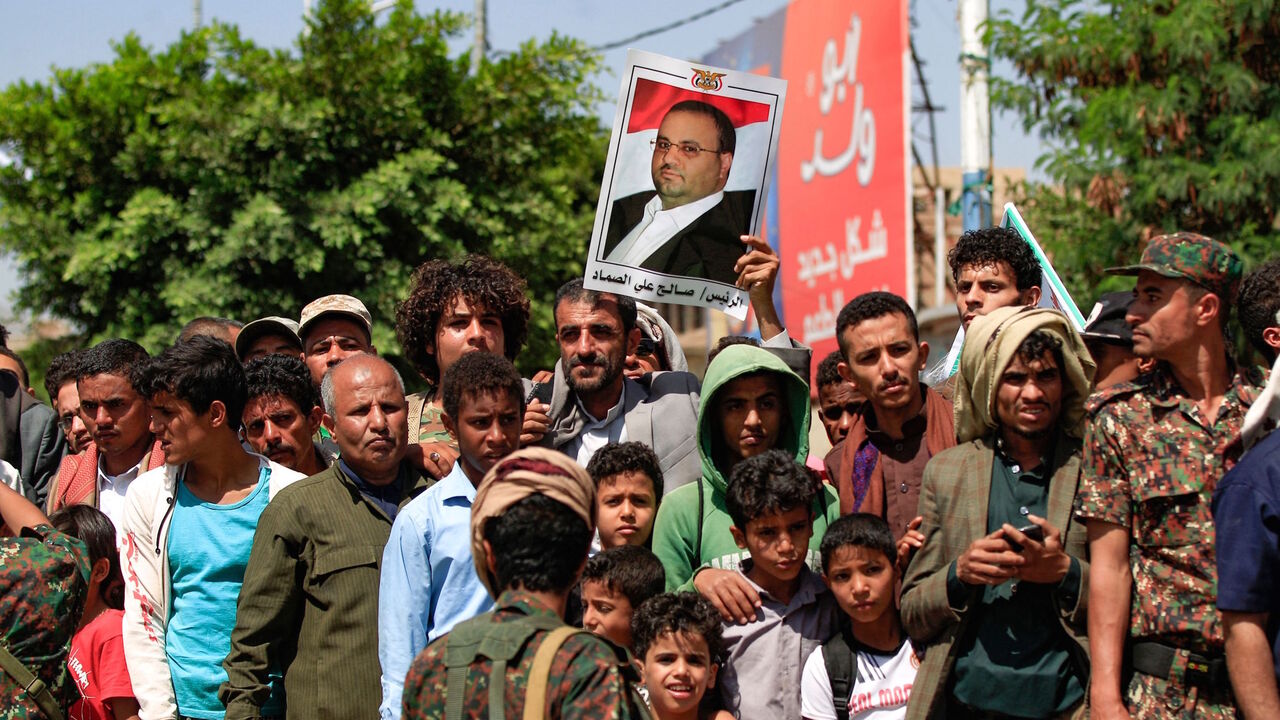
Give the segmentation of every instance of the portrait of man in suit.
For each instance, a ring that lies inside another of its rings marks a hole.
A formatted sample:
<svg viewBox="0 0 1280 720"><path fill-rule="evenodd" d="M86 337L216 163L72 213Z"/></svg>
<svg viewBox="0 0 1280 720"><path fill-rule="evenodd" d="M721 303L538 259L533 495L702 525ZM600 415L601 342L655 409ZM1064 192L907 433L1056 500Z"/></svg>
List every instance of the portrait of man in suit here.
<svg viewBox="0 0 1280 720"><path fill-rule="evenodd" d="M736 147L736 131L728 115L712 104L695 100L684 100L671 106L661 121L656 139L652 141L651 174L655 190L636 193L614 201L600 258L606 261L674 275L698 277L733 285L738 276L733 267L745 251L740 236L749 232L755 191L725 191Z"/></svg>

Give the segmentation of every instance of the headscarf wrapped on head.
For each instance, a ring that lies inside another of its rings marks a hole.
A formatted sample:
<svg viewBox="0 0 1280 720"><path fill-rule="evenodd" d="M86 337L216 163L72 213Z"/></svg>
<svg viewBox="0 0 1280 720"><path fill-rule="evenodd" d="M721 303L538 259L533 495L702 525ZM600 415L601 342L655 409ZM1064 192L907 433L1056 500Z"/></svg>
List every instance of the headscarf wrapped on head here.
<svg viewBox="0 0 1280 720"><path fill-rule="evenodd" d="M542 494L568 507L581 517L594 532L595 487L587 472L576 462L561 452L539 447L530 447L518 450L500 461L486 473L478 487L471 511L471 547L477 575L494 599L502 592L487 565L483 544L485 521L502 515L509 507L531 495Z"/></svg>
<svg viewBox="0 0 1280 720"><path fill-rule="evenodd" d="M1042 330L1061 343L1064 396L1058 423L1067 434L1077 438L1083 438L1086 421L1085 401L1092 391L1092 382L1096 367L1081 337L1067 317L1058 311L1046 308L1006 307L975 318L966 333L954 398L956 431L959 442L964 443L989 434L1000 426L996 411L996 394L1002 374L1015 357L1018 348L1033 331Z"/></svg>
<svg viewBox="0 0 1280 720"><path fill-rule="evenodd" d="M673 329L655 308L640 302L636 302L637 314L636 322L645 336L662 346L659 351L664 353L665 369L676 371L688 371L688 363L684 352Z"/></svg>

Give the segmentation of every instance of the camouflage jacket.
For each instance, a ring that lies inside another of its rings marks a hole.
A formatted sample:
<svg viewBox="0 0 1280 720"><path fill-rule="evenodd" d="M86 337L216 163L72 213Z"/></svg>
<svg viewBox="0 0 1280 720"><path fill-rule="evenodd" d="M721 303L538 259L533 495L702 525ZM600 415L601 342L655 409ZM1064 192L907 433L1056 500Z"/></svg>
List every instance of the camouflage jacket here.
<svg viewBox="0 0 1280 720"><path fill-rule="evenodd" d="M428 391L421 393L415 393L409 397L411 411L410 416L410 436L412 442L423 443L447 443L456 448L456 443L444 424L442 419L444 414L437 387L429 384ZM411 410L417 407L421 402L421 412L415 417ZM413 432L416 426L418 432Z"/></svg>
<svg viewBox="0 0 1280 720"><path fill-rule="evenodd" d="M557 653L551 666L547 718L594 720L625 720L648 717L644 710L633 703L629 685L638 680L624 653L601 638L577 633L568 638ZM406 678L402 719L444 719L447 697L446 634L430 645L415 659ZM506 672L505 704L506 718L520 718L523 712L528 676L534 656L546 633L539 631L509 663ZM510 589L498 598L494 611L467 622L510 623L532 614L555 616L553 612L527 593ZM488 690L492 661L484 657L469 667L462 716L468 718L488 718Z"/></svg>
<svg viewBox="0 0 1280 720"><path fill-rule="evenodd" d="M0 544L0 643L50 689L54 700L65 709L80 697L67 671L66 660L72 638L85 605L90 569L87 549L81 541L56 531L48 525L41 525L24 531L22 537L2 538ZM42 719L46 716L39 710L34 699L5 672L0 669L0 720Z"/></svg>
<svg viewBox="0 0 1280 720"><path fill-rule="evenodd" d="M1217 482L1234 464L1226 451L1239 434L1246 411L1258 394L1261 378L1256 369L1237 372L1212 425L1176 381L1163 362L1151 373L1092 395L1087 406L1092 416L1083 446L1082 471L1076 511L1081 518L1101 520L1130 528L1130 560L1133 583L1129 636L1157 640L1196 652L1221 651L1224 641L1221 618L1215 606L1217 590L1211 498Z"/></svg>

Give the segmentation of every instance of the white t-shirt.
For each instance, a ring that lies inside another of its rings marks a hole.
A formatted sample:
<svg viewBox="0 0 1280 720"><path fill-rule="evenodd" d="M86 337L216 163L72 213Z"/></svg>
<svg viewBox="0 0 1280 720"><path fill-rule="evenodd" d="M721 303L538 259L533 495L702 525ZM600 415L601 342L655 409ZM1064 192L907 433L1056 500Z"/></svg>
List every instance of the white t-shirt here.
<svg viewBox="0 0 1280 720"><path fill-rule="evenodd" d="M882 654L863 647L856 647L856 676L849 701L850 720L896 720L903 718L919 664L909 640L904 638L898 650L891 654ZM807 720L835 720L836 716L829 677L827 672L822 646L812 652L805 664L802 675L802 715Z"/></svg>

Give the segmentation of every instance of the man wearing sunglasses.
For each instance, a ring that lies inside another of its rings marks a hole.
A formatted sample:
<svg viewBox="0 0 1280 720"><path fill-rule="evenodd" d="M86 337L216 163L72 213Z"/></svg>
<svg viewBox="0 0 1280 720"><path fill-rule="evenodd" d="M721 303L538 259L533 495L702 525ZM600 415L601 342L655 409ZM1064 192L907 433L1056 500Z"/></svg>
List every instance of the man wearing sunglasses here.
<svg viewBox="0 0 1280 720"><path fill-rule="evenodd" d="M655 189L618 199L614 202L602 254L605 261L676 275L699 277L728 284L734 284L740 274L733 269L745 250L741 236L748 233L755 190L725 192L736 145L736 130L727 115L713 105L689 99L673 105L662 120L652 149L651 172Z"/></svg>
<svg viewBox="0 0 1280 720"><path fill-rule="evenodd" d="M624 364L624 374L635 381L647 373L670 370L688 371L688 363L674 330L654 307L636 301L636 325L641 331L641 338L634 351L627 355Z"/></svg>

